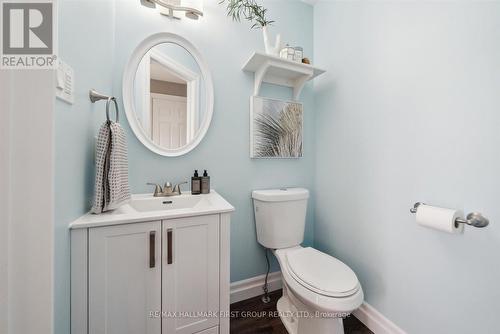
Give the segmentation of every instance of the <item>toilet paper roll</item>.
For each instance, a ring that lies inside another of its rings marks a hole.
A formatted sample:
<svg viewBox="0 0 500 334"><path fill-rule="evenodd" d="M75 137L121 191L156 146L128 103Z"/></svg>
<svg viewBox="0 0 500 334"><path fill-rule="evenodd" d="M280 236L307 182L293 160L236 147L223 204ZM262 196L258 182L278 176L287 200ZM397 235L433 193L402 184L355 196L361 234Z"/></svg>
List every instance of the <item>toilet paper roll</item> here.
<svg viewBox="0 0 500 334"><path fill-rule="evenodd" d="M455 222L456 218L460 218L463 217L463 213L458 210L449 209L425 205L420 205L417 210L416 217L417 224L445 232L457 234L463 232L463 224L459 224L456 227Z"/></svg>

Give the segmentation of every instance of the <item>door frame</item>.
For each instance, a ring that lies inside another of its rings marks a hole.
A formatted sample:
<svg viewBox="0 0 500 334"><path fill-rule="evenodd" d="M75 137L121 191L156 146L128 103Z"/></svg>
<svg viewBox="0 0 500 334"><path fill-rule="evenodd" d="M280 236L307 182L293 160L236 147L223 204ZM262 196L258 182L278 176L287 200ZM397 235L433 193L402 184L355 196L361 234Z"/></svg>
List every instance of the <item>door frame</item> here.
<svg viewBox="0 0 500 334"><path fill-rule="evenodd" d="M155 50L150 50L150 58L160 63L177 76L186 81L187 87L187 120L186 143L189 143L195 136L199 121L200 89L200 75L183 65L169 57Z"/></svg>
<svg viewBox="0 0 500 334"><path fill-rule="evenodd" d="M152 137L151 120L151 98L148 98L150 91L150 83L151 77L150 73L151 55L150 57L151 51L148 51L142 59L138 66L136 74L135 83L139 83L140 87L139 89L135 84L134 87L137 93L144 97L139 101L141 110L138 110L140 117L144 121L141 122L148 137ZM136 113L136 118L140 118ZM142 92L139 91L142 87Z"/></svg>

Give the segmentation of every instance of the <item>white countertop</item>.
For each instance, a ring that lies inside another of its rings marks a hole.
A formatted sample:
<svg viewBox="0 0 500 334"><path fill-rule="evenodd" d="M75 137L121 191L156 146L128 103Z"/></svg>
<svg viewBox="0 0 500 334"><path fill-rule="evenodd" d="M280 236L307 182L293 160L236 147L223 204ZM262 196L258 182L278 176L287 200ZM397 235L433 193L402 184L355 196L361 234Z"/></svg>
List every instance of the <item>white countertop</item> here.
<svg viewBox="0 0 500 334"><path fill-rule="evenodd" d="M69 224L69 228L73 229L94 227L133 223L196 216L233 212L236 209L220 195L216 191L212 190L209 194L193 195L187 192L182 195L178 196L155 198L159 200L169 201L182 200L186 198L195 196L200 199L200 205L193 206L195 207L141 212L136 210L131 204L126 204L113 211L100 214L96 214L88 213ZM156 199L150 194L138 194L132 196L132 201L149 200Z"/></svg>

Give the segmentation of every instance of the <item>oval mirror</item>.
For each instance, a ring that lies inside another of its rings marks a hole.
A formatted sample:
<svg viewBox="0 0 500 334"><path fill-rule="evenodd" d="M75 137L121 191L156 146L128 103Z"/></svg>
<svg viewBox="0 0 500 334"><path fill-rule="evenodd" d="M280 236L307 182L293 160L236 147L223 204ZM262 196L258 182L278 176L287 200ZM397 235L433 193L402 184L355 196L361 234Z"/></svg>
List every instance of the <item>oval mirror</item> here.
<svg viewBox="0 0 500 334"><path fill-rule="evenodd" d="M179 156L187 153L196 147L204 137L208 129L212 118L213 108L213 86L210 73L206 64L198 50L187 40L177 35L169 33L159 33L149 37L139 44L133 53L124 71L123 86L123 96L126 115L132 129L137 138L150 150L164 156Z"/></svg>

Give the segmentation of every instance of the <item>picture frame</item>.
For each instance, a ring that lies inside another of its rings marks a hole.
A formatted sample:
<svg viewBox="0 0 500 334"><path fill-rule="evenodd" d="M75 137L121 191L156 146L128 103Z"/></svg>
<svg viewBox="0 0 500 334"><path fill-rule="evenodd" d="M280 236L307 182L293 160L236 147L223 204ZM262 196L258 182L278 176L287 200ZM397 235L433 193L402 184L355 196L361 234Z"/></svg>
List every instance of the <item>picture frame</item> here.
<svg viewBox="0 0 500 334"><path fill-rule="evenodd" d="M250 106L250 157L258 159L288 159L301 158L303 155L303 107L302 103L295 101L289 101L257 96L252 96Z"/></svg>

